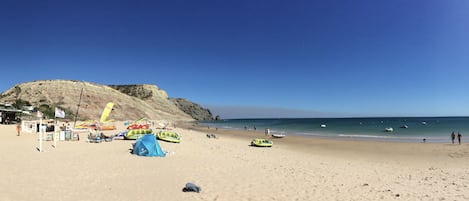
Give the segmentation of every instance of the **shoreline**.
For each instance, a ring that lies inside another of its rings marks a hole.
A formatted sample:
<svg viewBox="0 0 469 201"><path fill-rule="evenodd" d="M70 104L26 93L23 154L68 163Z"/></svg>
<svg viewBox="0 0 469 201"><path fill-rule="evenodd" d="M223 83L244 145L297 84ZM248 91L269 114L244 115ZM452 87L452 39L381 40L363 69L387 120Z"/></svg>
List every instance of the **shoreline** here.
<svg viewBox="0 0 469 201"><path fill-rule="evenodd" d="M469 143L453 144L450 142L428 142L424 143L420 142L396 141L381 141L357 139L302 135L288 135L283 138L278 138L266 137L264 133L259 131L218 128L211 128L209 129L205 126L194 124L186 124L182 126L185 129L193 130L204 133L213 133L223 137L235 138L249 141L255 138L263 138L273 141L274 146L284 146L291 150L304 153L309 153L318 149L324 149L336 154L341 157L348 157L352 155L364 155L378 159L388 155L392 155L401 159L407 159L412 158L418 163L436 159L438 158L443 165L455 158L464 158L469 157L469 152L465 151L469 149Z"/></svg>
<svg viewBox="0 0 469 201"><path fill-rule="evenodd" d="M414 143L436 143L440 144L443 143L447 143L451 141L449 134L446 136L441 135L435 136L436 135L422 136L398 136L390 134L391 135L378 135L381 133L376 133L372 135L368 134L352 133L330 133L324 134L324 132L314 131L307 133L288 133L284 131L280 132L274 131L270 133L280 134L284 134L288 136L292 136L309 138L310 137L315 138L319 138L335 140L344 140L361 141L384 142L391 142ZM263 134L264 131L249 129L245 130L240 128L219 128L217 129L231 130L237 132L258 132ZM202 128L208 126L196 125ZM383 131L382 133L388 133ZM216 129L214 128L210 127L212 129Z"/></svg>

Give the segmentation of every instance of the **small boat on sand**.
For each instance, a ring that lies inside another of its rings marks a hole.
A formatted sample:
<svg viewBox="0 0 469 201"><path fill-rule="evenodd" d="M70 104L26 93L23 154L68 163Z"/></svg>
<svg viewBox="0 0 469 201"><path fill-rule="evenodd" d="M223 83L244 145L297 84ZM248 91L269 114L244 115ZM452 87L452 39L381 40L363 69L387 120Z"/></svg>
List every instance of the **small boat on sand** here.
<svg viewBox="0 0 469 201"><path fill-rule="evenodd" d="M163 131L158 132L156 136L157 138L157 139L169 142L178 143L180 143L181 140L179 134L175 133L176 132L172 132L161 130Z"/></svg>
<svg viewBox="0 0 469 201"><path fill-rule="evenodd" d="M254 139L251 141L251 145L253 146L262 147L271 147L273 144L273 142L265 139Z"/></svg>
<svg viewBox="0 0 469 201"><path fill-rule="evenodd" d="M277 138L283 138L287 135L283 134L271 134L272 137Z"/></svg>
<svg viewBox="0 0 469 201"><path fill-rule="evenodd" d="M131 130L127 131L124 135L124 139L127 140L134 140L138 139L144 135L147 134L151 134L153 133L152 129L134 129L136 130Z"/></svg>

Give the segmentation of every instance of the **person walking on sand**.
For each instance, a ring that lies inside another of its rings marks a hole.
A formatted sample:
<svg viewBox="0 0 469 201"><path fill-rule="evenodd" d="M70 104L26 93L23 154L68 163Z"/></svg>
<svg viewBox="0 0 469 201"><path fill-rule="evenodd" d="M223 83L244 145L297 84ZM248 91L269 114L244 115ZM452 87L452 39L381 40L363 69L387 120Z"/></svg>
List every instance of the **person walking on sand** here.
<svg viewBox="0 0 469 201"><path fill-rule="evenodd" d="M17 132L17 136L20 136L21 130L21 121L22 120L18 121L16 128Z"/></svg>
<svg viewBox="0 0 469 201"><path fill-rule="evenodd" d="M451 134L451 137L452 143L453 145L455 141L455 137L456 137L454 133L454 130Z"/></svg>
<svg viewBox="0 0 469 201"><path fill-rule="evenodd" d="M458 132L457 139L458 137L458 143L461 144L461 140L462 136L461 133Z"/></svg>

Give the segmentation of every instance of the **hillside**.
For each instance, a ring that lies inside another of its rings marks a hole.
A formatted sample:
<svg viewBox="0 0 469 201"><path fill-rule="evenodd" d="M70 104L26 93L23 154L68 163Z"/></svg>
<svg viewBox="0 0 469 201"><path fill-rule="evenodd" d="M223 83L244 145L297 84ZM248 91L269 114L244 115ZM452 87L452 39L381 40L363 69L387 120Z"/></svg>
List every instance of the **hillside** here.
<svg viewBox="0 0 469 201"><path fill-rule="evenodd" d="M98 120L103 109L108 102L114 102L114 108L109 117L110 119L119 120L132 120L144 117L155 120L176 121L194 121L192 117L181 110L169 99L167 93L154 85L115 85L109 86L86 82L65 80L42 80L18 84L0 95L0 102L6 102L13 103L17 100L28 101L32 106L37 107L48 105L51 107L59 107L65 110L69 115L66 116L73 116L77 108L82 88L83 93L79 110L79 119L89 119Z"/></svg>

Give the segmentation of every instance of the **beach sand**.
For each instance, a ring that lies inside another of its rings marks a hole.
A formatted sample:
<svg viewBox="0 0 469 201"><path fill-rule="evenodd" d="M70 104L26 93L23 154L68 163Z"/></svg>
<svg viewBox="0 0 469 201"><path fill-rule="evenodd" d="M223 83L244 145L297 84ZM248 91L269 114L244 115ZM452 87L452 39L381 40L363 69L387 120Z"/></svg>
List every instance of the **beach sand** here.
<svg viewBox="0 0 469 201"><path fill-rule="evenodd" d="M228 200L238 201L247 200L380 200L469 200L469 144L456 145L450 144L379 142L323 139L319 138L291 136L280 139L272 139L275 145L270 148L250 147L250 141L254 138L264 138L263 132L219 130L189 126L172 129L182 135L182 142L177 144L158 141L163 150L168 152L167 157L141 157L130 154L132 141L121 140L99 143L86 143L86 132L80 135L80 141L59 141L54 149L52 141L43 142L44 152L37 152L38 141L37 134L25 133L16 137L15 125L0 125L1 144L0 149L0 201L46 201L85 200L102 201L106 200L123 201L135 200L144 201L162 200L166 201L193 200L221 201ZM203 188L201 193L181 192L186 182L191 182ZM109 135L124 130L123 122L116 122L118 130L104 132ZM218 139L207 138L206 133L215 133Z"/></svg>

